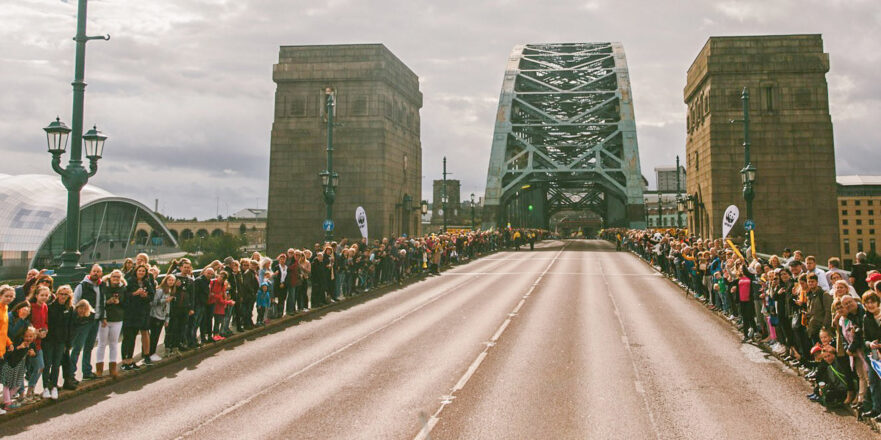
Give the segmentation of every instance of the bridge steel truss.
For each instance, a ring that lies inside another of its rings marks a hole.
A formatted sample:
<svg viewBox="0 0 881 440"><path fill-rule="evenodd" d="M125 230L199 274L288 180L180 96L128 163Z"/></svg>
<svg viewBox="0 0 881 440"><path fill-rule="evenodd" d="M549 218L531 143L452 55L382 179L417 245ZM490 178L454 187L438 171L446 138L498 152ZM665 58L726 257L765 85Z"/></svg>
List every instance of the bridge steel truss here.
<svg viewBox="0 0 881 440"><path fill-rule="evenodd" d="M484 226L547 227L551 215L564 211L594 211L603 218L605 226L645 227L643 190L629 77L624 50L621 43L601 43L528 44L515 46L508 60L500 97L490 159L485 197Z"/></svg>

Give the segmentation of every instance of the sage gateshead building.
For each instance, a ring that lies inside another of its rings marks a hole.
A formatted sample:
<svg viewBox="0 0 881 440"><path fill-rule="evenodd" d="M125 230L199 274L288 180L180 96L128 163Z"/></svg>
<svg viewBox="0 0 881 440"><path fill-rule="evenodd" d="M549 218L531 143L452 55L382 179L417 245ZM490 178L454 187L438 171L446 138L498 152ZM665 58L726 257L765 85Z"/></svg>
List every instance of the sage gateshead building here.
<svg viewBox="0 0 881 440"><path fill-rule="evenodd" d="M66 218L67 191L57 176L45 175L0 175L0 279L22 279L29 268L56 268L63 250ZM116 196L107 191L87 184L81 191L80 250L82 264L99 263L112 266L143 251L152 255L178 252L178 244L159 216L142 204L132 199Z"/></svg>

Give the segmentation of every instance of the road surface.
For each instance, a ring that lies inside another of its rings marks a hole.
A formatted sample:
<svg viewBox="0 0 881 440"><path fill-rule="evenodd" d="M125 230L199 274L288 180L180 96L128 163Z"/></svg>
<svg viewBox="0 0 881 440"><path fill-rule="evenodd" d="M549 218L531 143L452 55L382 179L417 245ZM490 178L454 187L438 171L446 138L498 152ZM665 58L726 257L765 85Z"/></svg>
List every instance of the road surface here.
<svg viewBox="0 0 881 440"><path fill-rule="evenodd" d="M232 346L215 349L3 423L0 418L0 438L250 439L263 438L328 439L406 439L729 438L877 438L876 434L850 416L827 412L804 397L810 390L805 381L752 345L743 345L729 324L708 311L633 255L617 252L605 241L542 242L534 251L500 252L362 303L352 303L314 315L291 327Z"/></svg>

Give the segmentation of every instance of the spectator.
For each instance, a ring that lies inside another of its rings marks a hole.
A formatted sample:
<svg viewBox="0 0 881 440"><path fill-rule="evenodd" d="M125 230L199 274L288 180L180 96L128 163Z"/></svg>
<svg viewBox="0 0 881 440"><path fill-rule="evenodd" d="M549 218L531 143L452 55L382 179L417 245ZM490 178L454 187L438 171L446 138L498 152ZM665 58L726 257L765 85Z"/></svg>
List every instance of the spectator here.
<svg viewBox="0 0 881 440"><path fill-rule="evenodd" d="M45 365L44 356L42 349L42 340L48 335L48 304L51 292L50 288L44 284L37 287L34 297L34 301L31 305L31 312L30 319L31 325L36 329L36 339L35 343L34 356L29 356L27 360L27 369L26 378L28 382L27 397L30 400L35 400L34 393L37 384L44 370ZM49 390L45 389L42 395L43 399L47 399L51 396Z"/></svg>
<svg viewBox="0 0 881 440"><path fill-rule="evenodd" d="M190 331L190 339L194 345L196 342L196 331L199 330L199 341L203 344L213 342L211 335L211 325L213 314L213 308L208 302L210 295L210 284L215 276L215 270L209 267L203 270L199 277L194 282L195 289L194 302L194 324Z"/></svg>
<svg viewBox="0 0 881 440"><path fill-rule="evenodd" d="M47 307L47 326L48 332L41 342L46 365L42 375L43 383L43 398L58 399L58 379L59 373L65 353L71 347L73 336L74 311L71 305L71 298L73 291L69 285L63 285L58 288L55 294L55 299Z"/></svg>
<svg viewBox="0 0 881 440"><path fill-rule="evenodd" d="M99 377L103 375L105 355L105 350L109 349L109 375L114 378L118 377L119 347L119 339L125 315L125 308L123 302L126 295L126 282L121 270L114 270L109 275L104 277L101 288L104 305L99 314L100 327L99 327L95 369L95 373Z"/></svg>
<svg viewBox="0 0 881 440"><path fill-rule="evenodd" d="M132 275L127 279L125 295L122 302L124 307L124 316L122 330L123 335L122 348L123 364L121 368L126 371L141 368L133 359L136 337L140 335L142 354L145 359L149 356L150 344L150 322L151 302L155 294L155 289L146 265L139 264L132 271Z"/></svg>
<svg viewBox="0 0 881 440"><path fill-rule="evenodd" d="M71 352L71 363L73 372L76 372L76 365L82 353L82 359L81 364L83 380L91 380L98 377L93 373L91 362L93 349L95 345L99 328L99 316L103 308L104 300L101 294L101 286L103 271L100 265L95 264L91 268L89 273L76 288L73 295L72 303L76 304L81 300L87 300L90 305L94 303L96 310L95 319L90 323L79 328L73 336L73 344Z"/></svg>
<svg viewBox="0 0 881 440"><path fill-rule="evenodd" d="M144 357L144 362L147 364L161 360L161 357L156 353L160 337L163 329L168 327L169 319L169 303L173 300L173 296L177 289L175 275L167 275L161 282L152 297L150 304L149 330L150 334L149 343L149 349L147 353ZM169 346L167 334L166 337L166 355L173 354L173 348Z"/></svg>
<svg viewBox="0 0 881 440"><path fill-rule="evenodd" d="M229 299L229 284L227 280L227 272L220 272L217 278L213 279L210 284L210 295L208 300L208 304L213 306L214 323L213 332L214 333L213 340L216 341L222 340L229 336L228 332L225 334L221 332L221 326L224 322L227 307L234 305L233 301Z"/></svg>
<svg viewBox="0 0 881 440"><path fill-rule="evenodd" d="M27 369L27 360L36 356L36 344L37 330L29 326L23 331L21 339L17 341L13 341L13 347L5 353L4 361L0 367L0 382L3 386L3 390L4 410L0 410L0 414L5 414L6 410L18 408L21 404L18 402L13 402L12 397L24 386L24 380ZM27 304L23 302L18 304L24 306L19 310L24 310L28 309ZM24 401L29 401L32 394Z"/></svg>
<svg viewBox="0 0 881 440"><path fill-rule="evenodd" d="M875 266L867 262L867 256L865 252L859 252L855 255L856 263L853 264L849 279L850 284L860 293L870 289L867 280L869 271L876 270Z"/></svg>
<svg viewBox="0 0 881 440"><path fill-rule="evenodd" d="M257 326L264 326L269 320L268 315L268 311L271 304L272 286L270 279L266 279L260 283L260 289L257 294L256 300L257 312Z"/></svg>

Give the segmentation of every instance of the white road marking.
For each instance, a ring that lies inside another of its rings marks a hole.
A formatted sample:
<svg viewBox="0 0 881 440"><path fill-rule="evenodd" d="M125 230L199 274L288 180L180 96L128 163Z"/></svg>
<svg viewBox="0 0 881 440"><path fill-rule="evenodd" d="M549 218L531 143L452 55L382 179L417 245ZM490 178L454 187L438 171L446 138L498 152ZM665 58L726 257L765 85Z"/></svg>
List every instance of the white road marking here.
<svg viewBox="0 0 881 440"><path fill-rule="evenodd" d="M535 289L543 277L547 274L549 270L568 245L567 242L549 263L544 270L532 284L529 289L518 304L501 324L488 343L484 343L485 347L478 355L476 359L471 363L466 371L452 389L450 395L442 397L441 405L430 418L427 424L423 424L423 427L414 438L414 440L429 440L431 432L439 420L439 416L445 407L450 404L455 397L455 393L463 388L477 370L488 354L489 349L494 346L503 333L522 306ZM515 274L522 274L522 272L518 272Z"/></svg>
<svg viewBox="0 0 881 440"><path fill-rule="evenodd" d="M612 288L606 276L604 267L600 259L598 263L602 273L602 278L607 288L607 294L612 303L621 331L623 341L627 338L625 326L616 302L612 294ZM646 396L643 386L640 381L635 380L635 385L637 390L642 395L644 404L656 439L660 440L661 436L654 416ZM634 377L640 377L638 369L636 365L632 348L629 343L625 343L624 345L628 353L630 361L633 371Z"/></svg>
<svg viewBox="0 0 881 440"><path fill-rule="evenodd" d="M264 388L246 398L241 400L203 421L193 428L185 432L175 439L179 440L192 435L205 426L247 404L257 398L276 388L281 383L286 382L298 376L375 334L388 328L412 314L433 303L445 297L450 293L455 291L461 286L469 281L464 281L442 291L433 298L421 304L383 325L342 346L330 353L316 360L284 378L280 381ZM441 276L447 275L444 272ZM429 425L432 425L429 420Z"/></svg>

